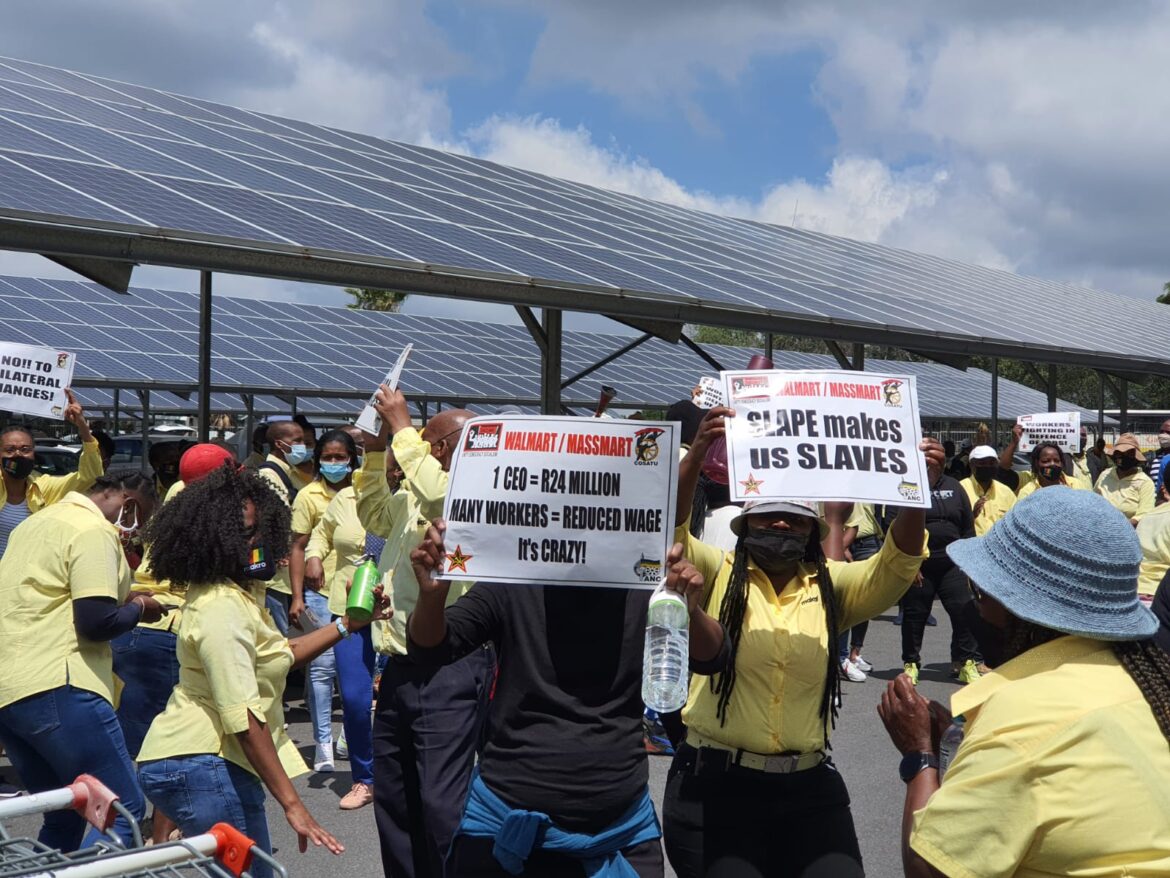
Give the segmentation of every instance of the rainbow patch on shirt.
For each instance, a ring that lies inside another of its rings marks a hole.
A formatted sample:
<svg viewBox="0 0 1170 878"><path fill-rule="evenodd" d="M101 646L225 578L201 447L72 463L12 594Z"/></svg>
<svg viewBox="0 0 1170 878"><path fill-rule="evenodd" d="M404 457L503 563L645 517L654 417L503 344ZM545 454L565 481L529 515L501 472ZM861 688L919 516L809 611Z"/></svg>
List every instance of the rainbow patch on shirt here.
<svg viewBox="0 0 1170 878"><path fill-rule="evenodd" d="M250 558L248 564L248 570L254 570L264 566L265 560L264 551L262 547L256 547L251 550Z"/></svg>

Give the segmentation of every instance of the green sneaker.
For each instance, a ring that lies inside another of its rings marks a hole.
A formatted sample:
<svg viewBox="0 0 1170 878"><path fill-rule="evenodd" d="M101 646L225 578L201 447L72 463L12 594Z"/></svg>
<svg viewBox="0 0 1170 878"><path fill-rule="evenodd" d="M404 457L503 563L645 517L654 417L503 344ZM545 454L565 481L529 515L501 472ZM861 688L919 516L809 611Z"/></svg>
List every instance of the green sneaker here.
<svg viewBox="0 0 1170 878"><path fill-rule="evenodd" d="M958 675L958 679L961 684L967 684L980 679L981 674L974 660L969 659L963 663Z"/></svg>
<svg viewBox="0 0 1170 878"><path fill-rule="evenodd" d="M904 664L904 673L908 675L911 679L913 684L917 687L919 679L919 666L915 663L909 662Z"/></svg>

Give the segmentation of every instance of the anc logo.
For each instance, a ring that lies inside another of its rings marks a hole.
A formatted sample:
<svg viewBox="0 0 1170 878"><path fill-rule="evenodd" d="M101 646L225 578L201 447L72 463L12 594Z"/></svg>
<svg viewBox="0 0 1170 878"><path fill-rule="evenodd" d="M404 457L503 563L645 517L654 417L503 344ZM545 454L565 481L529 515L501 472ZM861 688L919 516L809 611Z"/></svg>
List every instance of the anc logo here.
<svg viewBox="0 0 1170 878"><path fill-rule="evenodd" d="M70 354L66 353L57 353L57 365L59 368L63 368L67 366Z"/></svg>
<svg viewBox="0 0 1170 878"><path fill-rule="evenodd" d="M462 451L467 454L492 455L498 452L502 444L503 424L499 422L473 424L469 426Z"/></svg>
<svg viewBox="0 0 1170 878"><path fill-rule="evenodd" d="M646 559L643 553L639 561L633 566L633 570L641 582L659 582L662 578L662 562L659 560Z"/></svg>
<svg viewBox="0 0 1170 878"><path fill-rule="evenodd" d="M902 480L899 484L898 489L899 493L909 502L921 502L922 498L921 491L918 484Z"/></svg>
<svg viewBox="0 0 1170 878"><path fill-rule="evenodd" d="M901 407L902 403L902 394L900 389L903 382L897 379L888 379L883 381L881 385L884 398L885 405L891 407Z"/></svg>
<svg viewBox="0 0 1170 878"><path fill-rule="evenodd" d="M636 431L634 449L635 465L657 465L656 461L660 451L657 439L666 431L660 428L649 427Z"/></svg>

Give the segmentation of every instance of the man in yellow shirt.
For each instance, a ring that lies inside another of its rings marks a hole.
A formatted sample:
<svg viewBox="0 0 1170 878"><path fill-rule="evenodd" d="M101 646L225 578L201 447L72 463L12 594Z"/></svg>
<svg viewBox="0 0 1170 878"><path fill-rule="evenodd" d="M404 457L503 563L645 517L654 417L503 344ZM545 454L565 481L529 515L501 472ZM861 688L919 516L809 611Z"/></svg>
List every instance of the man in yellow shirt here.
<svg viewBox="0 0 1170 878"><path fill-rule="evenodd" d="M259 466L257 472L288 503L291 510L298 492L312 480L298 468L312 457L311 452L307 447L302 426L294 421L277 421L268 425L267 436L271 451L264 463ZM289 569L285 564L267 585L266 604L279 630L287 636L289 624L288 614L292 595Z"/></svg>
<svg viewBox="0 0 1170 878"><path fill-rule="evenodd" d="M1153 511L1155 504L1155 483L1140 467L1144 463L1139 442L1133 433L1123 433L1114 445L1111 456L1115 466L1102 473L1094 489L1125 515L1135 526L1144 514Z"/></svg>
<svg viewBox="0 0 1170 878"><path fill-rule="evenodd" d="M1170 682L1165 652L1149 638L1159 631L1157 618L1137 600L1136 585L1142 551L1128 521L1097 494L1054 487L1019 504L985 536L957 542L947 549L978 590L980 616L1005 637L1007 663L952 696L954 720L940 749L933 742L951 719L945 709L919 696L904 676L892 682L878 710L896 747L904 754L899 773L907 786L902 831L905 875L915 878L989 878L993 876L1149 876L1170 874L1170 746L1170 707L1163 696ZM1076 552L1069 551L1069 526L1076 527Z"/></svg>
<svg viewBox="0 0 1170 878"><path fill-rule="evenodd" d="M971 450L970 459L971 475L960 482L971 503L974 517L976 536L982 536L1014 506L1017 498L1010 488L995 478L998 467L997 455L992 447L984 445Z"/></svg>
<svg viewBox="0 0 1170 878"><path fill-rule="evenodd" d="M376 645L391 656L380 683L374 723L374 803L385 874L409 878L441 878L443 861L462 815L494 659L490 649L476 649L459 661L438 670L418 665L407 655L406 624L420 594L409 556L424 538L430 521L441 516L449 478L447 474L463 425L472 413L455 409L444 410L429 420L421 434L413 427L404 394L382 387L374 403L383 421L382 436L365 435L364 467L355 480L359 518L369 533L387 540L379 563L384 575L389 576L394 613ZM392 453L404 475L400 489L391 495L385 476L387 435L392 435ZM454 602L471 584L460 582L451 588L447 601Z"/></svg>

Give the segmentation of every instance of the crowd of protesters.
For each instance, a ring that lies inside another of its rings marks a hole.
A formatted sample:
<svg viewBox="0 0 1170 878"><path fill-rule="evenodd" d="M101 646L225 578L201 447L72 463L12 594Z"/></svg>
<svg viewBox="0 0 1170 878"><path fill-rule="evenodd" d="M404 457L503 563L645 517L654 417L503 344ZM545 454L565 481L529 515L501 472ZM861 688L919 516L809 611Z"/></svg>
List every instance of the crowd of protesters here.
<svg viewBox="0 0 1170 878"><path fill-rule="evenodd" d="M879 718L903 759L889 768L905 782L901 859L907 876L1170 875L1170 519L1170 420L1148 458L1133 434L1121 434L1109 452L1039 443L1017 464L1022 427L1004 445L921 443L931 490L928 509L785 499L734 505L709 462L734 410L682 401L667 413L683 432L673 547L664 564L664 584L688 602L691 683L685 708L661 719L673 757L660 816L649 794L641 684L648 592L559 583L531 585L452 582L435 577L445 555L442 505L467 410L447 409L416 428L403 394L385 387L375 396L382 431L316 430L304 418L272 421L255 432L243 463L223 444L163 443L150 449L151 475L110 469L111 442L90 428L72 394L64 414L83 444L76 473L53 478L36 473L34 436L22 425L0 430L0 660L0 739L24 790L57 788L88 772L112 788L137 821L153 806L153 841L198 834L225 820L269 850L266 795L276 800L300 841L340 854L344 845L310 815L290 778L348 761L354 783L338 807L372 810L387 878L530 875L661 878L667 858L679 877L863 875L846 780L832 761L830 742L843 685L864 682L873 667L862 655L868 622L900 606L903 667L881 697ZM924 698L917 689L935 597L951 620L950 665L958 688L949 709ZM301 667L315 753L308 765L286 733L286 679ZM349 618L346 597L355 570L370 558L381 576L372 618ZM91 842L81 817L64 811L46 816L40 841L69 852ZM334 686L341 695L344 735L333 741ZM120 817L113 831L130 844L129 823Z"/></svg>

